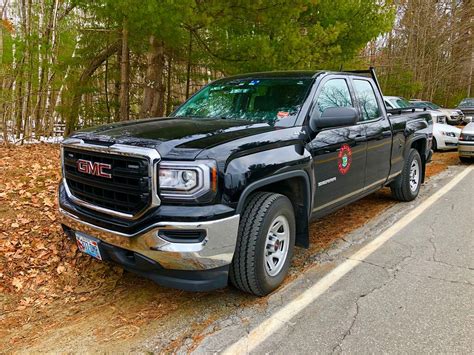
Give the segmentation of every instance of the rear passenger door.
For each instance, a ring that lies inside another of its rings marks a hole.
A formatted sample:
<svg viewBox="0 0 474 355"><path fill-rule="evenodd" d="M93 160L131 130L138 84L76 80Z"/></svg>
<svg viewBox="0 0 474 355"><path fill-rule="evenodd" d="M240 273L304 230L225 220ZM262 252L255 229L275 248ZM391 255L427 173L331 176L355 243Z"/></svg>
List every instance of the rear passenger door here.
<svg viewBox="0 0 474 355"><path fill-rule="evenodd" d="M313 209L315 215L324 213L328 209L333 208L361 192L364 186L366 157L365 127L357 124L351 126L325 129L317 133L314 139L307 146L313 157L313 166L315 179ZM314 102L314 110L318 110L320 115L326 109L332 107L356 107L355 99L351 91L349 78L345 76L330 76L320 83Z"/></svg>
<svg viewBox="0 0 474 355"><path fill-rule="evenodd" d="M367 139L367 155L365 183L364 185L366 189L377 188L384 184L390 172L392 144L392 131L390 123L384 111L382 98L377 94L377 88L372 80L353 76L352 80L353 86L360 112L360 120L359 125L364 128Z"/></svg>

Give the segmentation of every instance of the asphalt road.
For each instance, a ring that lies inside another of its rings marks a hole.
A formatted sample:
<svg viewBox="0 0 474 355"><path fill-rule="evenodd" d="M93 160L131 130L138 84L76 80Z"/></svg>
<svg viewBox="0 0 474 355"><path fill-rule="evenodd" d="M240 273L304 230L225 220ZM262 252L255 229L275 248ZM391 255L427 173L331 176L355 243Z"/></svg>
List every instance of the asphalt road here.
<svg viewBox="0 0 474 355"><path fill-rule="evenodd" d="M410 211L417 211L422 203L456 176L461 169L443 175L439 180L431 181L418 201L411 204L399 204L370 225L346 239L349 244L343 251L335 251L333 261L325 268L310 270L286 288L274 295L263 312L244 313L224 323L221 330L207 337L194 352L198 353L221 352L249 337L264 322L270 320L268 330L273 324L277 324L274 331L259 339L260 333L253 334L255 347L231 348L232 352L249 352L258 354L273 353L279 354L328 353L424 353L428 352L445 353L474 353L474 169L448 192L416 216L379 247L341 277L315 299L299 310L291 305L305 290L312 289L321 279L353 257L359 250L382 234L389 226L396 225L399 220ZM291 314L287 318L271 319L284 308Z"/></svg>

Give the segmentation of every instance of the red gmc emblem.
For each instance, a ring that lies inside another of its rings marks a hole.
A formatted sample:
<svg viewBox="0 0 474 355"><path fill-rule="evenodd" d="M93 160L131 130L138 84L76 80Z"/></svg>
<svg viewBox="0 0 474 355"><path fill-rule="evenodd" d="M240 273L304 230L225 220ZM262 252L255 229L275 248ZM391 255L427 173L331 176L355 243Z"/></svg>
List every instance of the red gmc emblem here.
<svg viewBox="0 0 474 355"><path fill-rule="evenodd" d="M107 178L112 178L112 174L104 172L104 169L110 169L113 167L109 164L89 161L87 160L79 159L76 163L77 171L83 173L97 176Z"/></svg>

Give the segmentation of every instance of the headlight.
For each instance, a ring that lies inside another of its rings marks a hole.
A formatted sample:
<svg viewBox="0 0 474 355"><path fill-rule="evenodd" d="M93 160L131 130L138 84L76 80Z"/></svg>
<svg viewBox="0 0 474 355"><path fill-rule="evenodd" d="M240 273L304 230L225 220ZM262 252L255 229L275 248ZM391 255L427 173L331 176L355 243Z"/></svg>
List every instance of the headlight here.
<svg viewBox="0 0 474 355"><path fill-rule="evenodd" d="M161 162L159 166L159 190L162 197L173 199L184 199L188 200L197 199L205 195L216 192L217 184L217 171L215 161L202 161L188 162Z"/></svg>
<svg viewBox="0 0 474 355"><path fill-rule="evenodd" d="M196 187L198 184L197 172L193 170L185 170L169 168L161 168L159 175L159 180L160 188L173 190L188 191Z"/></svg>
<svg viewBox="0 0 474 355"><path fill-rule="evenodd" d="M455 133L451 132L447 132L441 131L440 133L443 135L451 137L456 137Z"/></svg>

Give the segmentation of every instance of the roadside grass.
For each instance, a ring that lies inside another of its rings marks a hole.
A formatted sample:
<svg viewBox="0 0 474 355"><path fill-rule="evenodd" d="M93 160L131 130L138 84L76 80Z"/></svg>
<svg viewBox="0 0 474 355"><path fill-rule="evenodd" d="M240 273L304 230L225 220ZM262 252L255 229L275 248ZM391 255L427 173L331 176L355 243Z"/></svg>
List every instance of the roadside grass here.
<svg viewBox="0 0 474 355"><path fill-rule="evenodd" d="M214 292L197 294L163 288L149 281L125 272L119 267L97 261L78 252L76 247L65 238L57 221L57 205L56 198L57 184L60 178L58 145L37 144L17 147L0 147L0 340L0 353L14 351L122 351L126 349L139 349L140 341L152 338L154 343L169 352L186 343L192 344L200 339L205 328L224 315L234 313L247 306L265 306L267 298L256 298L241 293L231 287ZM313 223L310 228L311 244L310 249L297 248L288 281L315 264L316 256L352 231L360 227L396 202L391 198L389 189L384 189ZM427 168L427 177L435 175L448 167L459 163L457 152L435 153L432 163Z"/></svg>

